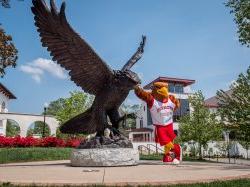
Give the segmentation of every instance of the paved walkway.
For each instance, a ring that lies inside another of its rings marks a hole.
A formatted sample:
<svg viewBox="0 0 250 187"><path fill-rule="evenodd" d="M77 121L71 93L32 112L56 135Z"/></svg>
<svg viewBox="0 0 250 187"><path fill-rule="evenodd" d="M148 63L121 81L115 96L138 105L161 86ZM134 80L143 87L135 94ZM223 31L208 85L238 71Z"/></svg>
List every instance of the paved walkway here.
<svg viewBox="0 0 250 187"><path fill-rule="evenodd" d="M172 165L164 165L159 161L141 161L138 166L124 167L72 167L69 165L69 161L45 161L43 162L15 163L16 164L4 164L0 165L0 182L10 182L16 184L28 184L35 183L38 185L62 185L66 184L71 185L84 185L95 184L118 185L124 185L128 184L132 185L145 184L166 184L187 183L204 182L216 180L222 180L238 178L250 178L250 165L244 165L229 164L215 163L193 162L184 162L180 165L176 166Z"/></svg>
<svg viewBox="0 0 250 187"><path fill-rule="evenodd" d="M232 164L236 164L249 165L250 167L250 160L242 159L238 159L230 158L230 163ZM225 163L229 163L229 159L227 158L217 158L219 159L215 158L206 158L206 160L211 161Z"/></svg>

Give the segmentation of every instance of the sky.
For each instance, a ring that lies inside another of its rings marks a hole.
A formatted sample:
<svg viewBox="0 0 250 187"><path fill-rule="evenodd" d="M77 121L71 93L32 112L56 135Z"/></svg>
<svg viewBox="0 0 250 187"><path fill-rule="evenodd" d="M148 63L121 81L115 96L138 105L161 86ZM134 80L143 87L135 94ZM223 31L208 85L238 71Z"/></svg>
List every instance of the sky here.
<svg viewBox="0 0 250 187"><path fill-rule="evenodd" d="M168 0L104 0L66 0L66 15L69 22L72 26L113 69L120 69L137 49L142 35L147 35L147 41L142 59L131 69L138 73L142 80L143 86L160 76L164 76L191 79L197 81L191 86L194 91L201 90L206 98L214 96L219 88L227 90L230 84L241 72L245 72L250 64L250 49L241 45L238 41L237 28L229 9L224 6L225 0L191 0L187 1L179 0L172 1ZM6 87L14 93L17 98L9 103L9 112L31 113L38 114L42 112L44 103L48 103L61 97L68 97L71 90L82 90L70 80L66 71L52 61L48 52L41 44L39 36L34 25L34 20L30 9L31 5L31 0L18 1L11 0L11 9L0 8L0 21L7 34L12 35L15 44L19 52L18 56L17 67L6 69L6 76L0 80ZM132 91L126 102L130 104L141 102L135 96ZM62 1L57 0L55 4L59 7Z"/></svg>

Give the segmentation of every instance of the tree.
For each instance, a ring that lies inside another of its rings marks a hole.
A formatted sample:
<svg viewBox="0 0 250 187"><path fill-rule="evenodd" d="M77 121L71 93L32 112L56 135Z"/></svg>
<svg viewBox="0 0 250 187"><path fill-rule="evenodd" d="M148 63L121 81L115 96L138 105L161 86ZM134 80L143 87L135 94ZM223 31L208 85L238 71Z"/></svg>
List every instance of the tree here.
<svg viewBox="0 0 250 187"><path fill-rule="evenodd" d="M56 118L59 122L59 124L62 124L68 120L85 111L89 108L90 108L94 99L94 96L88 94L80 91L72 91L74 92L70 92L70 97L66 98L60 98L54 101L50 102L46 112L47 115L52 115L56 117ZM64 138L66 138L73 135L69 135L63 134L57 128L57 137Z"/></svg>
<svg viewBox="0 0 250 187"><path fill-rule="evenodd" d="M234 20L238 27L239 40L242 45L246 45L248 48L250 45L250 1L248 0L228 0L225 5L231 9L230 13L233 13L235 16Z"/></svg>
<svg viewBox="0 0 250 187"><path fill-rule="evenodd" d="M10 0L0 0L0 4L5 8L10 8ZM18 1L22 1L24 0L20 0Z"/></svg>
<svg viewBox="0 0 250 187"><path fill-rule="evenodd" d="M200 91L189 97L189 101L193 110L190 114L181 117L179 131L180 129L180 138L182 142L192 141L197 142L199 147L199 158L202 159L202 148L206 147L208 142L211 140L216 140L221 136L222 132L221 126L216 118L216 114L210 112L209 109L204 106L204 97L201 91Z"/></svg>
<svg viewBox="0 0 250 187"><path fill-rule="evenodd" d="M56 119L62 124L68 120L85 111L90 107L93 101L93 96L90 95L80 91L72 91L74 92L70 92L70 97L66 98L60 98L57 100L50 103L47 110L47 114L54 115L55 115Z"/></svg>
<svg viewBox="0 0 250 187"><path fill-rule="evenodd" d="M224 128L228 129L230 131L234 131L236 137L246 149L248 154L248 152L250 144L250 65L247 70L246 74L241 73L238 77L238 78L230 87L230 92L226 92L222 90L217 91L217 96L219 103L219 113L221 117L221 119L224 125ZM247 157L248 159L248 155L247 153Z"/></svg>
<svg viewBox="0 0 250 187"><path fill-rule="evenodd" d="M5 8L10 8L10 0L0 0L1 5Z"/></svg>
<svg viewBox="0 0 250 187"><path fill-rule="evenodd" d="M44 124L45 123L41 121L37 121L33 123L31 127L27 132L27 136L38 135L42 136L43 132ZM45 137L50 135L50 130L48 125L46 123L45 126L44 133Z"/></svg>
<svg viewBox="0 0 250 187"><path fill-rule="evenodd" d="M16 66L16 62L18 58L17 54L18 52L13 43L12 42L12 37L9 35L5 34L5 33L4 29L0 27L0 75L2 78L5 74L5 68L10 66L14 67Z"/></svg>
<svg viewBox="0 0 250 187"><path fill-rule="evenodd" d="M56 116L57 113L64 107L65 101L67 99L61 98L60 98L56 100L51 102L50 103L46 111L46 115L49 115Z"/></svg>
<svg viewBox="0 0 250 187"><path fill-rule="evenodd" d="M127 117L124 122L125 129L126 128L136 128L136 114L140 109L140 105L138 104L130 105L123 103L120 107L121 115L127 115Z"/></svg>
<svg viewBox="0 0 250 187"><path fill-rule="evenodd" d="M20 128L16 121L10 120L8 118L6 126L6 136L11 137L16 136L20 134Z"/></svg>

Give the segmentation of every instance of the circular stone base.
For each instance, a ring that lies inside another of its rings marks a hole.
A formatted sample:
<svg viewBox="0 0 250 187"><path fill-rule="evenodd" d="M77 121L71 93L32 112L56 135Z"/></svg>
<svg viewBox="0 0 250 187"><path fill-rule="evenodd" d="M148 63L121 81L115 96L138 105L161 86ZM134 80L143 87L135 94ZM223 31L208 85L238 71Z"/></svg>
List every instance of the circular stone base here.
<svg viewBox="0 0 250 187"><path fill-rule="evenodd" d="M97 149L99 148L95 148L93 149L74 149L71 156L71 165L74 166L126 166L137 165L137 164L139 160L139 155L138 151L132 148L105 148Z"/></svg>

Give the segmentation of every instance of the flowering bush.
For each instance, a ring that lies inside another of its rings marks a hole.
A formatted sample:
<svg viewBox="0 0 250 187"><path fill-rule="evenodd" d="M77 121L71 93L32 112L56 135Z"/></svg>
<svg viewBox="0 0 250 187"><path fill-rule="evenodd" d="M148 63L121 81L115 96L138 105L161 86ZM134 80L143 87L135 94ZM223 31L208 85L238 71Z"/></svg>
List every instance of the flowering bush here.
<svg viewBox="0 0 250 187"><path fill-rule="evenodd" d="M0 136L0 147L77 147L82 139L73 138L67 139L66 140L55 137L36 138L32 137L33 136L26 137L22 137L18 136L14 137L8 137Z"/></svg>

